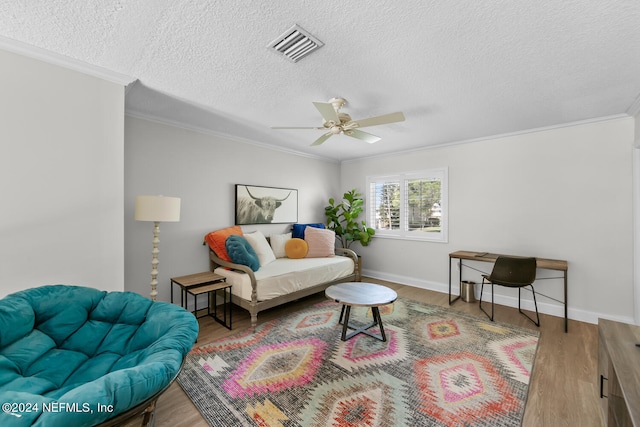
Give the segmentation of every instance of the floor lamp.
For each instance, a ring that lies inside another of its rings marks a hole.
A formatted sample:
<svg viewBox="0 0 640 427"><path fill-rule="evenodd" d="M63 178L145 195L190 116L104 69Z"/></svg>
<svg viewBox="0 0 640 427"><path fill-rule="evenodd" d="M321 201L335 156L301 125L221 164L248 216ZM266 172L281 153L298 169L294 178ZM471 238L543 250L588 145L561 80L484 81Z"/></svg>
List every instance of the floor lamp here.
<svg viewBox="0 0 640 427"><path fill-rule="evenodd" d="M178 222L180 219L180 198L159 196L137 196L135 206L135 220L144 221L154 221L151 279L151 290L150 295L152 300L156 301L157 295L158 255L159 251L158 247L159 241L159 226L160 222Z"/></svg>

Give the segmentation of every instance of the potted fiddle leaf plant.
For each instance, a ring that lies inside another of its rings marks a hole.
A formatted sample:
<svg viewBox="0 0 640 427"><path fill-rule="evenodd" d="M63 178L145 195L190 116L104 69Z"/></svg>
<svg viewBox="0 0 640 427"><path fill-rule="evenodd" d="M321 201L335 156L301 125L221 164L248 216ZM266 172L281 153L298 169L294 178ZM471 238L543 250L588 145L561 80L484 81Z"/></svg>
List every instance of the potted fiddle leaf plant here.
<svg viewBox="0 0 640 427"><path fill-rule="evenodd" d="M373 228L367 227L365 220L358 221L359 215L363 212L364 200L361 195L355 188L343 194L343 199L339 202L332 198L329 199L329 205L325 207L326 222L327 228L334 231L337 239L341 244L343 248L350 248L351 244L357 241L363 246L368 246L375 231Z"/></svg>

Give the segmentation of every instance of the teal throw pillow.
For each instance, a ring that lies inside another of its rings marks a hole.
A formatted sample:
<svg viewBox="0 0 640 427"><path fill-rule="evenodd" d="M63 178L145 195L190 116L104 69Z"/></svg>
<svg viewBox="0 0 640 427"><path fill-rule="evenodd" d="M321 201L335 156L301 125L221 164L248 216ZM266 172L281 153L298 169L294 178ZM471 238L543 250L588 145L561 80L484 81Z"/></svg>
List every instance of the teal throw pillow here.
<svg viewBox="0 0 640 427"><path fill-rule="evenodd" d="M228 255L233 263L245 265L249 267L254 271L257 271L260 267L259 259L255 251L245 237L237 235L231 235L226 240L225 244Z"/></svg>

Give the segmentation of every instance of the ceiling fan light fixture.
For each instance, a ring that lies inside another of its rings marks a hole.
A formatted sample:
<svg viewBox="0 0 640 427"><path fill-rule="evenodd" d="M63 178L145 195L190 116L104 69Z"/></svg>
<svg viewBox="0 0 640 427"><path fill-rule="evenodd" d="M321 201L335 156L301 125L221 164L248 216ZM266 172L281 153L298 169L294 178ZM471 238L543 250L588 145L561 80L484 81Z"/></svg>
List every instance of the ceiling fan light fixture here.
<svg viewBox="0 0 640 427"><path fill-rule="evenodd" d="M323 127L271 127L274 129L325 129L329 131L324 134L313 142L311 146L317 146L322 144L330 137L334 135L341 134L372 144L382 139L377 136L360 130L357 128L400 122L406 120L402 112L397 112L353 121L349 114L341 112L339 109L347 103L343 98L333 98L326 102L313 102L313 104L320 113L323 119Z"/></svg>
<svg viewBox="0 0 640 427"><path fill-rule="evenodd" d="M314 37L308 32L296 24L270 43L267 48L272 49L277 53L283 56L294 63L307 56L324 45L324 43Z"/></svg>

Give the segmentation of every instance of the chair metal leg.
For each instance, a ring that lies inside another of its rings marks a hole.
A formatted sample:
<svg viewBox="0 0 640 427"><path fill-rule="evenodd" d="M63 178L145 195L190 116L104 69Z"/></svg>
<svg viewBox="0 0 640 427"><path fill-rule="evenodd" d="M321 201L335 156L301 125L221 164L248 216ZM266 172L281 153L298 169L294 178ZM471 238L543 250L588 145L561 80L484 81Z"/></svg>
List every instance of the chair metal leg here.
<svg viewBox="0 0 640 427"><path fill-rule="evenodd" d="M483 288L485 283L485 279L483 277L483 281L481 287L481 292L479 302L479 307L488 317L491 321L494 321L494 293L493 284L494 283L488 282L491 283L491 315L490 315L486 312L482 306L482 304Z"/></svg>
<svg viewBox="0 0 640 427"><path fill-rule="evenodd" d="M532 285L529 285L531 288L533 296L536 315L537 321L535 321L529 316L521 310L520 294L521 288L518 288L519 295L518 300L518 306L519 312L527 318L538 327L540 326L540 322L539 315L537 307L537 303L535 295L535 291Z"/></svg>

